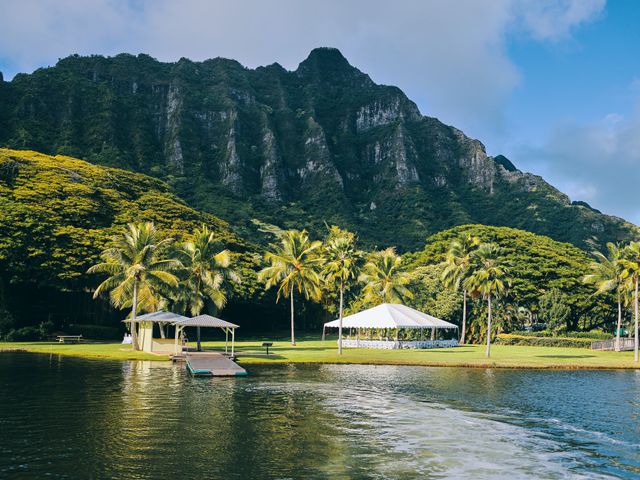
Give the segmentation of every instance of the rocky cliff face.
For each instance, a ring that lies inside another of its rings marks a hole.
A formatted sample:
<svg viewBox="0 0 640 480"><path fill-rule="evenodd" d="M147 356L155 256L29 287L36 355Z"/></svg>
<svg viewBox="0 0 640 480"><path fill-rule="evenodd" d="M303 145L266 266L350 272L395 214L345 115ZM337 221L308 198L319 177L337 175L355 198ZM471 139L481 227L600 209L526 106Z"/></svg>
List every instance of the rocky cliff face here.
<svg viewBox="0 0 640 480"><path fill-rule="evenodd" d="M488 156L482 144L434 118L422 116L414 104L396 87L376 85L368 76L350 65L338 50L318 48L291 73L276 64L250 71L234 61L219 58L198 63L183 59L174 64L160 63L148 56L70 57L51 67L0 84L0 144L14 148L28 148L77 156L96 163L142 171L165 179L190 203L232 221L239 228L250 228L253 217L285 227L304 227L321 230L326 220L357 230L365 243L417 248L430 233L462 223L482 223L523 228L584 247L627 238L636 230L624 221L601 214L582 204L576 205L540 178L517 170L507 158Z"/></svg>

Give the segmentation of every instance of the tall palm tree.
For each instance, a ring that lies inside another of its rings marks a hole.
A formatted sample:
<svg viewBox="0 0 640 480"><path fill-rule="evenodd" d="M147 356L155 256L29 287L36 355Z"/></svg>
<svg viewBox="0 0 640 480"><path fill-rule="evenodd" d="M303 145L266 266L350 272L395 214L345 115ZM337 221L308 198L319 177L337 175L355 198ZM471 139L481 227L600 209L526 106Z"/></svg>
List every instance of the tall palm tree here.
<svg viewBox="0 0 640 480"><path fill-rule="evenodd" d="M390 247L383 251L375 252L369 256L367 263L364 265L363 272L359 277L359 281L365 284L363 290L365 303L376 305L382 303L403 303L405 300L413 298L413 294L406 286L411 280L411 276L407 273L400 270L402 260L393 247Z"/></svg>
<svg viewBox="0 0 640 480"><path fill-rule="evenodd" d="M508 277L509 272L507 263L504 256L504 249L493 243L481 244L471 255L470 266L471 272L468 277L464 280L463 285L474 297L480 296L487 301L488 310L487 333L487 340L486 357L490 357L492 323L492 300L506 293L510 280Z"/></svg>
<svg viewBox="0 0 640 480"><path fill-rule="evenodd" d="M291 344L295 346L294 307L294 290L308 299L319 300L321 295L320 285L319 264L323 261L320 255L321 241L311 241L307 231L289 230L282 233L279 245L274 247L275 251L266 253L265 259L270 265L261 270L258 275L258 280L265 283L266 290L279 284L276 301L283 297L290 297L291 319Z"/></svg>
<svg viewBox="0 0 640 480"><path fill-rule="evenodd" d="M637 363L639 359L639 342L638 335L639 325L638 326L639 319L639 313L638 296L640 269L640 242L632 242L623 249L621 260L626 273L631 280L634 290L633 300L634 308L634 359Z"/></svg>
<svg viewBox="0 0 640 480"><path fill-rule="evenodd" d="M180 265L179 260L167 257L167 250L173 240L169 238L161 239L153 223L148 222L140 224L128 224L126 232L114 239L115 245L101 252L101 262L89 268L88 273L106 273L110 276L96 288L93 297L108 293L111 303L118 308L131 307L131 330L133 349L138 350L136 318L138 311L154 309L158 306L159 297L168 287L175 288L178 284L178 278L173 273Z"/></svg>
<svg viewBox="0 0 640 480"><path fill-rule="evenodd" d="M461 345L465 343L466 331L467 305L467 297L468 291L463 285L464 280L469 276L470 272L469 268L471 255L480 244L480 240L477 236L467 235L451 241L442 273L442 277L445 287L458 291L462 286L463 296L463 313L460 340Z"/></svg>
<svg viewBox="0 0 640 480"><path fill-rule="evenodd" d="M217 311L225 307L229 293L233 290L230 284L237 284L241 282L240 277L231 267L231 256L228 250L220 250L214 234L208 227L203 225L201 229L197 229L194 233L193 240L184 243L178 250L178 255L184 267L185 278L180 282L180 286L176 300L176 306L184 312L188 312L193 316L199 315L203 310L208 302L212 303ZM197 347L200 351L200 330L198 326Z"/></svg>
<svg viewBox="0 0 640 480"><path fill-rule="evenodd" d="M583 282L594 284L596 288L596 294L602 294L614 290L616 294L618 310L618 314L616 334L615 351L620 351L620 331L622 327L622 301L623 292L629 279L629 272L625 267L622 258L623 249L611 242L607 243L608 255L605 255L600 252L593 253L596 259L589 265L592 273L587 275L583 278Z"/></svg>
<svg viewBox="0 0 640 480"><path fill-rule="evenodd" d="M339 288L339 325L338 354L342 355L342 326L345 288L349 282L357 278L363 258L363 254L356 249L356 236L351 232L342 230L335 226L332 226L324 248L323 257L324 264L323 271L324 276L327 282L332 283L338 282Z"/></svg>

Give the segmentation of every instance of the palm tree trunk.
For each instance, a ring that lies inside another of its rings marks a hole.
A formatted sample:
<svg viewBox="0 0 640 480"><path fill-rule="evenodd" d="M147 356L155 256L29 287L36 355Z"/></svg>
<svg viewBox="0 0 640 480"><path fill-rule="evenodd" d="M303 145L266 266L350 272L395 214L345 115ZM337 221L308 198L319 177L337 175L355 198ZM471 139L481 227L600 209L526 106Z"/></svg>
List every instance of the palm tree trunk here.
<svg viewBox="0 0 640 480"><path fill-rule="evenodd" d="M137 278L134 278L132 305L131 321L130 326L131 330L132 344L134 350L139 350L136 321L137 311Z"/></svg>
<svg viewBox="0 0 640 480"><path fill-rule="evenodd" d="M343 308L343 304L344 284L344 280L341 280L340 287L340 293L339 316L339 329L338 350L338 354L341 355L342 353L342 342Z"/></svg>
<svg viewBox="0 0 640 480"><path fill-rule="evenodd" d="M634 348L634 361L638 363L639 357L639 343L638 332L639 334L638 317L638 273L635 276L635 296L634 294L635 299L634 303L635 313L635 326L634 331L635 329Z"/></svg>
<svg viewBox="0 0 640 480"><path fill-rule="evenodd" d="M616 335L615 351L619 352L620 350L620 333L622 321L622 315L621 294L619 288L617 297L618 303L618 317Z"/></svg>
<svg viewBox="0 0 640 480"><path fill-rule="evenodd" d="M467 290L463 288L463 311L462 324L460 340L460 344L465 344L466 328L467 303Z"/></svg>
<svg viewBox="0 0 640 480"><path fill-rule="evenodd" d="M291 311L291 345L294 346L296 345L295 339L294 328L294 292L293 287L292 287L290 295Z"/></svg>
<svg viewBox="0 0 640 480"><path fill-rule="evenodd" d="M490 294L487 298L488 304L488 314L487 335L487 340L486 357L488 358L490 357L491 339L491 325L492 317L491 302L491 298Z"/></svg>

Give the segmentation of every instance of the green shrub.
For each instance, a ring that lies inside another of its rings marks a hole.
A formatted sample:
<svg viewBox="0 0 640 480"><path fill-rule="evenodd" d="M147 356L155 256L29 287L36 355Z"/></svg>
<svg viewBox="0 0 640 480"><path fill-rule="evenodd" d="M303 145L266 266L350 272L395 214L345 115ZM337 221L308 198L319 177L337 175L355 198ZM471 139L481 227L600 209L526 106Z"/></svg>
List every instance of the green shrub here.
<svg viewBox="0 0 640 480"><path fill-rule="evenodd" d="M13 318L10 313L6 310L0 308L0 339L9 332L11 331L14 326L15 322Z"/></svg>
<svg viewBox="0 0 640 480"><path fill-rule="evenodd" d="M504 345L533 346L558 347L585 348L590 348L593 339L581 338L553 337L541 337L520 335L508 334L499 334L497 338L496 343Z"/></svg>
<svg viewBox="0 0 640 480"><path fill-rule="evenodd" d="M116 327L87 324L72 324L67 329L69 334L76 335L81 335L85 338L99 340L112 340L117 339L121 336L120 330Z"/></svg>
<svg viewBox="0 0 640 480"><path fill-rule="evenodd" d="M614 338L614 335L609 333L603 332L599 330L593 330L586 332L565 332L560 336L563 338L583 338L593 340L608 340ZM551 330L543 330L534 332L526 331L514 331L510 333L513 335L532 337L557 337Z"/></svg>
<svg viewBox="0 0 640 480"><path fill-rule="evenodd" d="M41 329L37 326L30 326L28 327L24 327L17 329L13 329L8 332L3 338L7 341L13 342L20 341L37 341L43 339Z"/></svg>

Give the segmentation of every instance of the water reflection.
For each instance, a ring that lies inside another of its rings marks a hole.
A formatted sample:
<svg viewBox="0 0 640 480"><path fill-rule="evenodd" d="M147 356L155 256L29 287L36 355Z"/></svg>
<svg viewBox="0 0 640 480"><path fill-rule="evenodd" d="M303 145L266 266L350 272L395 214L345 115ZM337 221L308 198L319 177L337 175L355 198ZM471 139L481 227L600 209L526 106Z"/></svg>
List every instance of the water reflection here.
<svg viewBox="0 0 640 480"><path fill-rule="evenodd" d="M640 389L640 375L636 372L559 372L344 365L251 367L248 378L191 379L178 364L147 362L103 362L45 355L5 354L0 357L0 432L0 477L5 478L144 478L240 478L575 478L636 477L640 472L638 404Z"/></svg>

